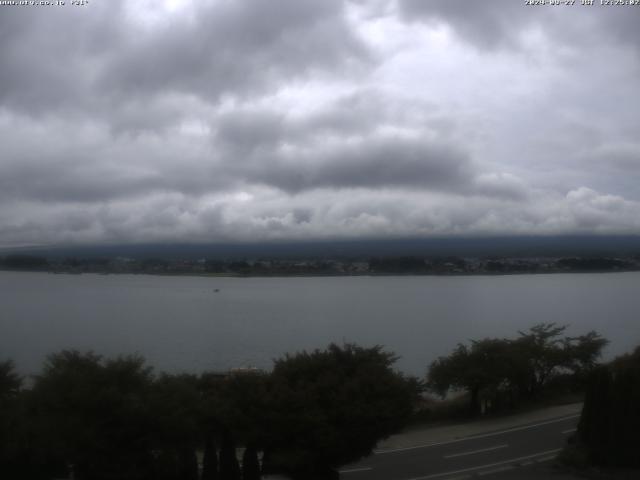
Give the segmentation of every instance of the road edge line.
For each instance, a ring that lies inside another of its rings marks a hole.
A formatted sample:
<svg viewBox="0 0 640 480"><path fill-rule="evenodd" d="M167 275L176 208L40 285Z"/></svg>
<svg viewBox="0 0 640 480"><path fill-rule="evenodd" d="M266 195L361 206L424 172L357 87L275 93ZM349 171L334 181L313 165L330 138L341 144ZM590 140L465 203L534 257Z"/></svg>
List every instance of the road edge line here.
<svg viewBox="0 0 640 480"><path fill-rule="evenodd" d="M515 427L499 431L482 434L474 435L441 442L437 442L393 449L383 450L374 450L373 454L378 455L412 450L417 449L426 448L444 445L494 436L512 432L519 431L564 421L580 417L582 414L575 414L569 416L561 417L551 420L534 424Z"/></svg>
<svg viewBox="0 0 640 480"><path fill-rule="evenodd" d="M542 456L555 454L559 453L562 449L555 449L530 455L484 465L476 466L454 471L440 473L424 476L411 478L406 480L425 480L463 473L481 470L482 469L517 463L521 461Z"/></svg>

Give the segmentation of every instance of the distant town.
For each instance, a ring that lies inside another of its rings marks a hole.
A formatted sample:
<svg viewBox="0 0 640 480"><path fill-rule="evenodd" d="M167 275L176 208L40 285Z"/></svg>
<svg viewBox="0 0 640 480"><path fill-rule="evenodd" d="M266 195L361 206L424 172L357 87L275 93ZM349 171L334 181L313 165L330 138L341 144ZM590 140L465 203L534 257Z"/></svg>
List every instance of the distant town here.
<svg viewBox="0 0 640 480"><path fill-rule="evenodd" d="M85 273L112 274L204 275L219 276L324 276L379 275L472 275L536 273L601 272L630 271L640 270L640 255L617 257L569 257L464 257L450 256L433 258L412 256L375 257L367 259L263 259L179 259L114 257L110 258L50 258L28 255L15 254L0 257L0 269L19 271L44 271L52 273L79 274Z"/></svg>

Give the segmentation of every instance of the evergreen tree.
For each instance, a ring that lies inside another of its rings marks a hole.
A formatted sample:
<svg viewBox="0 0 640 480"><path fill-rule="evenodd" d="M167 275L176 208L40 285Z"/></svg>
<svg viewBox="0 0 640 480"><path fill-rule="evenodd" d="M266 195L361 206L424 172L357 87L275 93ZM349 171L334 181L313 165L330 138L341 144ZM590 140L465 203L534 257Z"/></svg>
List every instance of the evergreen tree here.
<svg viewBox="0 0 640 480"><path fill-rule="evenodd" d="M20 391L23 379L16 373L13 361L8 360L0 363L0 476L16 477L20 474L24 475L22 463L20 458L23 453L19 439L22 435L20 422L24 420L23 411L20 404Z"/></svg>
<svg viewBox="0 0 640 480"><path fill-rule="evenodd" d="M242 467L243 477L242 475L243 480L260 480L260 466L258 458L258 453L256 448L252 445L248 445L245 450L243 457Z"/></svg>
<svg viewBox="0 0 640 480"><path fill-rule="evenodd" d="M225 431L222 438L220 453L220 474L219 476L220 480L240 480L241 477L239 464L236 455L236 447L232 435L229 431Z"/></svg>
<svg viewBox="0 0 640 480"><path fill-rule="evenodd" d="M196 454L194 448L185 447L180 450L180 474L179 476L180 480L198 480L198 462Z"/></svg>
<svg viewBox="0 0 640 480"><path fill-rule="evenodd" d="M203 460L202 480L219 480L218 469L218 460L214 435L208 434L205 440L205 446Z"/></svg>
<svg viewBox="0 0 640 480"><path fill-rule="evenodd" d="M173 450L165 449L160 451L154 463L153 476L154 480L179 480L179 460L176 453Z"/></svg>
<svg viewBox="0 0 640 480"><path fill-rule="evenodd" d="M609 368L604 366L592 371L585 395L585 400L578 428L579 437L589 446L589 455L594 462L601 464L608 454L611 420L611 392L612 376Z"/></svg>
<svg viewBox="0 0 640 480"><path fill-rule="evenodd" d="M589 379L587 392L578 430L578 434L581 444L586 450L589 460L595 465L622 467L640 467L640 440L637 433L640 429L640 346L633 354L620 357L609 365L594 370Z"/></svg>

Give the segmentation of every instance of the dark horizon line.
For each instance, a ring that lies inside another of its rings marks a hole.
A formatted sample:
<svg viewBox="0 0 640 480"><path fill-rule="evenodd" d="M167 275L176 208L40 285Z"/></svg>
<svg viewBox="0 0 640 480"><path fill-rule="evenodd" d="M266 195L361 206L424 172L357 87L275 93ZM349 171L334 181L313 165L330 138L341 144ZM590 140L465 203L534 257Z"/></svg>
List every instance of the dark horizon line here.
<svg viewBox="0 0 640 480"><path fill-rule="evenodd" d="M65 244L11 247L0 247L0 256L21 253L44 255L54 258L73 256L128 256L138 258L153 256L176 257L222 257L237 256L258 257L262 256L285 257L369 257L379 255L391 256L406 255L440 256L445 255L461 255L465 256L486 255L534 256L575 254L586 255L621 254L640 254L640 235L567 234L563 235L510 235L474 236L405 237L386 238L376 237L366 237L358 239L321 239L220 242L161 242Z"/></svg>

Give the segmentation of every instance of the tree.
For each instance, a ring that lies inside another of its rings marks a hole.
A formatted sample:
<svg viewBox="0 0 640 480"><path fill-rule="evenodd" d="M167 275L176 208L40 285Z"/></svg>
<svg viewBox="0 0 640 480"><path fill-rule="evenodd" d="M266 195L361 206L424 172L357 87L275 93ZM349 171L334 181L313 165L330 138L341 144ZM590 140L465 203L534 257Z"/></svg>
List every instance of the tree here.
<svg viewBox="0 0 640 480"><path fill-rule="evenodd" d="M465 390L469 396L469 410L472 415L481 413L483 401L486 406L499 404L505 402L512 406L521 398L534 399L546 388L550 380L562 374L573 374L575 384L582 385L584 377L596 366L602 350L608 341L593 331L579 337L561 337L567 327L549 323L543 323L534 326L526 332L519 332L520 336L514 340L489 338L479 341L471 341L470 345L459 344L449 356L440 357L429 366L427 386L435 393L444 396L451 390Z"/></svg>
<svg viewBox="0 0 640 480"><path fill-rule="evenodd" d="M269 394L268 390L269 376L263 372L259 371L255 372L244 372L234 373L224 378L214 377L204 374L201 378L203 397L204 412L208 428L221 434L232 432L235 441L242 445L262 445L268 433L268 426L265 420L265 412L269 407L267 398Z"/></svg>
<svg viewBox="0 0 640 480"><path fill-rule="evenodd" d="M243 455L242 470L242 480L260 480L260 466L258 458L257 449L252 445L248 445L245 450Z"/></svg>
<svg viewBox="0 0 640 480"><path fill-rule="evenodd" d="M225 431L223 435L220 453L220 480L240 480L241 474L239 464L236 455L236 446L231 432Z"/></svg>
<svg viewBox="0 0 640 480"><path fill-rule="evenodd" d="M165 453L165 458L176 458L177 478L187 480L197 476L197 460L194 454L202 439L201 410L201 396L197 376L186 374L171 375L164 373L155 379L151 387L151 393L147 408L154 421L152 427L154 439L154 447L158 450Z"/></svg>
<svg viewBox="0 0 640 480"><path fill-rule="evenodd" d="M452 389L468 391L469 396L469 411L472 416L481 412L482 394L490 392L495 396L495 392L503 386L508 375L510 344L507 340L497 339L486 339L479 341L472 341L470 347L461 344L447 357L440 357L430 365L428 375L428 385L432 391L444 396Z"/></svg>
<svg viewBox="0 0 640 480"><path fill-rule="evenodd" d="M14 397L18 395L22 383L22 379L15 371L15 365L11 360L0 362L0 401Z"/></svg>
<svg viewBox="0 0 640 480"><path fill-rule="evenodd" d="M401 429L412 413L419 391L418 380L406 378L391 368L396 359L393 354L383 351L382 347L364 348L351 344L340 346L332 344L325 350L316 350L311 353L303 352L276 360L270 383L268 417L271 435L265 447L263 466L268 472L284 471L300 479L333 478L337 475L334 469L369 454L379 440Z"/></svg>
<svg viewBox="0 0 640 480"><path fill-rule="evenodd" d="M149 417L147 409L151 380L151 369L145 366L142 358L134 356L105 361L98 355L74 351L65 351L48 357L41 375L36 378L32 394L33 403L32 407L37 426L36 433L41 442L39 449L49 452L59 460L74 465L75 478L97 480L117 477L124 480L143 479L150 469L152 437L148 428L152 421Z"/></svg>
<svg viewBox="0 0 640 480"><path fill-rule="evenodd" d="M638 432L640 428L640 346L631 354L619 357L610 364L593 369L590 375L582 413L578 427L579 446L584 448L591 463L604 466L629 467L640 467Z"/></svg>
<svg viewBox="0 0 640 480"><path fill-rule="evenodd" d="M563 347L565 351L567 363L564 365L581 378L589 374L598 364L597 362L601 355L602 350L609 342L594 331L591 331L586 334L576 337L568 338L563 341Z"/></svg>
<svg viewBox="0 0 640 480"><path fill-rule="evenodd" d="M218 469L218 458L217 456L215 440L213 435L207 432L205 439L205 445L203 459L202 480L219 480Z"/></svg>
<svg viewBox="0 0 640 480"><path fill-rule="evenodd" d="M200 388L203 400L203 413L202 420L207 442L211 443L217 435L222 441L220 455L220 478L238 475L240 471L236 469L235 446L230 443L246 446L250 454L252 449L257 454L256 448L264 444L269 434L266 420L268 405L267 398L268 394L267 387L269 376L261 371L248 371L222 376L211 373L203 373L200 378ZM214 446L207 448L205 444L205 459L209 462L216 462ZM213 475L215 468L213 464L205 470L208 475ZM231 455L232 446L234 451Z"/></svg>
<svg viewBox="0 0 640 480"><path fill-rule="evenodd" d="M524 396L534 399L553 377L563 372L572 372L576 377L585 376L595 365L608 341L594 331L578 337L560 337L566 330L568 326L558 326L554 323L541 323L533 327L527 332L519 332L521 337L514 341L514 361L522 369L519 373L519 378L525 377L526 381L521 386Z"/></svg>
<svg viewBox="0 0 640 480"><path fill-rule="evenodd" d="M20 426L20 420L23 420L22 412L19 401L20 390L22 385L22 379L15 371L15 366L11 360L0 362L0 476L15 477L24 476L25 472L20 469L21 442L17 439L21 436Z"/></svg>
<svg viewBox="0 0 640 480"><path fill-rule="evenodd" d="M45 258L36 256L17 254L6 256L2 263L5 268L13 270L40 270L45 269L49 266L48 262Z"/></svg>
<svg viewBox="0 0 640 480"><path fill-rule="evenodd" d="M524 386L527 396L534 398L544 386L558 367L566 365L569 360L563 345L563 341L559 336L566 330L567 326L558 326L554 323L541 323L530 328L528 332L519 331L520 337L515 342L515 352L527 358L525 376L527 377Z"/></svg>
<svg viewBox="0 0 640 480"><path fill-rule="evenodd" d="M179 475L179 480L198 480L198 461L195 450L192 445L187 445L179 450L179 456L180 460L179 464L180 468Z"/></svg>

